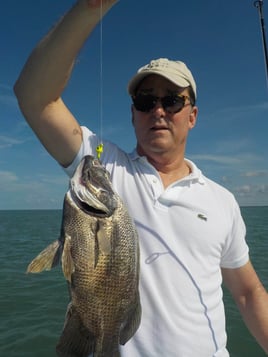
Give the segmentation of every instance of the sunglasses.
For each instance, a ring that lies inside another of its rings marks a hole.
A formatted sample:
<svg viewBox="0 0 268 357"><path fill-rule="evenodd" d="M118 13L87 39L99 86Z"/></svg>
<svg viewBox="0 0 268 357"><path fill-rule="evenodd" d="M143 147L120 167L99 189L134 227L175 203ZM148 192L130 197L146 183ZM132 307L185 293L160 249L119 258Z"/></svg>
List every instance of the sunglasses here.
<svg viewBox="0 0 268 357"><path fill-rule="evenodd" d="M159 97L149 94L139 94L135 96L132 96L132 100L136 110L143 112L150 112L156 105L159 99L164 110L168 112L173 114L181 111L185 105L186 98L190 100L190 98L191 97L182 95L176 94L163 97Z"/></svg>

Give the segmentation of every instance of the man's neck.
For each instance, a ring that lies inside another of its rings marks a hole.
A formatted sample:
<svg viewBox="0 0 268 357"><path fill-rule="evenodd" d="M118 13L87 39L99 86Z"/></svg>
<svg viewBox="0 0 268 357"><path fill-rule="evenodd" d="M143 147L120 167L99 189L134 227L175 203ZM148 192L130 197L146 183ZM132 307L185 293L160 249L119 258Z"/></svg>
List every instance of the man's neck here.
<svg viewBox="0 0 268 357"><path fill-rule="evenodd" d="M165 188L172 184L173 183L187 176L191 173L191 169L190 167L183 157L179 158L178 156L175 160L169 160L165 159L165 160L161 157L157 156L156 160L150 157L147 157L148 160L154 167L158 172L161 178L163 185Z"/></svg>

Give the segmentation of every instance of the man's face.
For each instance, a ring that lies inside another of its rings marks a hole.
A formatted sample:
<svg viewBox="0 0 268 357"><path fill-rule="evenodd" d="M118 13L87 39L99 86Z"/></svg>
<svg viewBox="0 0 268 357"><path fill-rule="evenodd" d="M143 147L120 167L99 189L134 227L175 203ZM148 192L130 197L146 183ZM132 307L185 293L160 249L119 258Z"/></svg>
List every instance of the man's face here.
<svg viewBox="0 0 268 357"><path fill-rule="evenodd" d="M186 141L189 130L195 126L197 114L197 107L193 107L190 102L189 98L186 98L184 107L179 112L175 113L169 112L168 107L165 111L159 99L154 108L147 112L138 111L133 104L132 106L133 124L137 139L137 149L139 154L149 157L155 157L155 155L170 154L174 155L185 150ZM141 94L150 94L161 98L173 94L177 94L189 96L188 89L183 89L178 87L163 77L156 75L150 75L143 80L138 88L136 95Z"/></svg>

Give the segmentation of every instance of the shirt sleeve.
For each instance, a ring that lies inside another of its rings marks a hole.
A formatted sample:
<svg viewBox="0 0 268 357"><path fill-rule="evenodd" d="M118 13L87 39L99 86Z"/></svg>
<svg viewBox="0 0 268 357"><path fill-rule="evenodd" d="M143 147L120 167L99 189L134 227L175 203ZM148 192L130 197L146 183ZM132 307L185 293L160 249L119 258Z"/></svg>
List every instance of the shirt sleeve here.
<svg viewBox="0 0 268 357"><path fill-rule="evenodd" d="M82 131L83 140L80 148L75 158L71 164L66 168L62 168L69 177L72 177L78 165L84 156L89 155L96 155L95 149L99 143L99 140L97 136L87 128L83 126L81 127Z"/></svg>
<svg viewBox="0 0 268 357"><path fill-rule="evenodd" d="M241 215L240 208L234 198L233 203L232 222L231 229L226 241L223 251L221 262L221 268L229 268L233 269L238 268L244 265L248 262L249 258L249 249L245 239L246 235L246 228L245 224Z"/></svg>
<svg viewBox="0 0 268 357"><path fill-rule="evenodd" d="M77 167L84 156L89 155L96 156L96 147L100 144L100 140L98 136L91 131L87 127L81 126L82 132L83 140L80 148L75 158L71 164L66 168L62 168L69 177L72 177ZM117 147L117 145L105 140L103 143L104 147L103 152L100 160L102 163L110 173L115 165L116 165L118 161L122 164L127 164L128 159L128 155L122 150Z"/></svg>

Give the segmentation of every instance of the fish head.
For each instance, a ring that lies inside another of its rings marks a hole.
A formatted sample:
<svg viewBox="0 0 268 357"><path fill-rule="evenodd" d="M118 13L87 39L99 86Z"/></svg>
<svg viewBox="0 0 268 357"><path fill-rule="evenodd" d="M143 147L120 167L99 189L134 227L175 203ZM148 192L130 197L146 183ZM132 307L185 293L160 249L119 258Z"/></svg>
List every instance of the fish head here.
<svg viewBox="0 0 268 357"><path fill-rule="evenodd" d="M102 165L98 159L90 155L87 155L82 159L70 181L70 193L73 200L80 209L91 215L101 217L107 217L112 215L117 206L117 201L115 192L113 190L109 172Z"/></svg>

